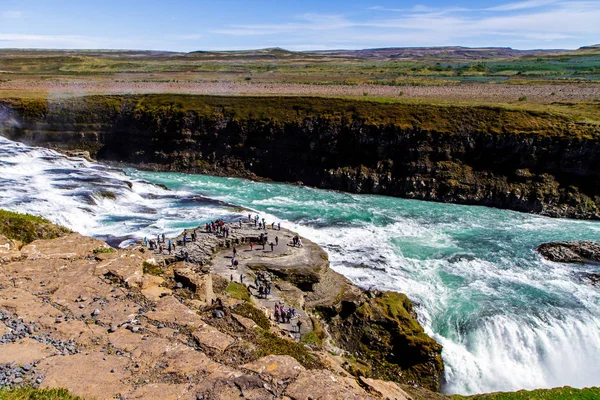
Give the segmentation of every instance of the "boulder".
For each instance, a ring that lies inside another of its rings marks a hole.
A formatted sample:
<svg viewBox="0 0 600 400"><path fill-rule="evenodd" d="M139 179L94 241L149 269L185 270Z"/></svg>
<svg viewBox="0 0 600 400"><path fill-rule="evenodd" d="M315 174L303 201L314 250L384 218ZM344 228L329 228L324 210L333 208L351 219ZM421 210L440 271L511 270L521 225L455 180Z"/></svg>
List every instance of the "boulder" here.
<svg viewBox="0 0 600 400"><path fill-rule="evenodd" d="M403 390L395 383L393 382L377 380L363 377L359 377L361 384L371 392L387 400L412 400L411 396L409 395Z"/></svg>
<svg viewBox="0 0 600 400"><path fill-rule="evenodd" d="M213 288L212 275L207 271L195 269L185 266L173 268L174 277L175 281L182 284L184 287L189 289L194 292L199 299L209 305L215 298Z"/></svg>
<svg viewBox="0 0 600 400"><path fill-rule="evenodd" d="M297 360L290 356L284 355L270 355L244 365L243 368L269 378L274 381L289 381L295 379L301 373L305 371L305 368L299 364Z"/></svg>
<svg viewBox="0 0 600 400"><path fill-rule="evenodd" d="M228 347L235 342L235 339L229 335L221 332L217 329L207 324L204 324L197 330L193 332L193 336L201 345L213 348L218 350L223 351Z"/></svg>
<svg viewBox="0 0 600 400"><path fill-rule="evenodd" d="M148 319L164 323L170 323L174 324L194 327L198 327L204 324L201 318L193 311L181 303L174 296L164 296L158 300L154 311L147 312L145 315Z"/></svg>
<svg viewBox="0 0 600 400"><path fill-rule="evenodd" d="M581 264L589 262L600 262L600 243L596 242L587 242L555 242L545 243L538 246L537 250L545 259L556 262L569 263L577 263Z"/></svg>
<svg viewBox="0 0 600 400"><path fill-rule="evenodd" d="M53 388L57 387L66 388L74 394L86 398L107 399L119 397L121 393L127 392L129 388L125 381L132 376L127 367L129 362L128 358L96 352L88 354L76 354L71 356L47 358L38 365L38 370L42 372L45 377L40 387L45 388Z"/></svg>
<svg viewBox="0 0 600 400"><path fill-rule="evenodd" d="M285 394L294 400L310 400L314 399L325 400L336 400L340 399L351 400L377 400L375 396L368 394L365 390L360 387L354 379L337 376L326 370L312 370L302 372L295 381L288 386Z"/></svg>

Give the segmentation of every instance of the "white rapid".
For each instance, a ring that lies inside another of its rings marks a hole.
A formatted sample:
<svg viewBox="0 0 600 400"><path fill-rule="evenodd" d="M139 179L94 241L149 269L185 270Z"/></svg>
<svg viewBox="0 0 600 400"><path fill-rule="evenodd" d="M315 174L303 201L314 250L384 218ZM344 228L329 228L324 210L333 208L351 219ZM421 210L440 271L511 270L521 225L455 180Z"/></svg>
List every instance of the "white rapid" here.
<svg viewBox="0 0 600 400"><path fill-rule="evenodd" d="M446 367L444 392L465 394L483 392L569 385L579 387L600 385L600 288L593 286L584 274L600 272L600 267L561 264L544 261L534 250L540 243L556 240L600 240L600 223L594 222L553 219L488 208L431 203L376 196L364 196L279 184L251 182L237 179L167 173L142 172L132 169L122 171L79 159L70 159L48 150L28 147L0 138L0 208L39 214L80 232L124 245L137 238L164 232L168 234L218 218L236 218L244 212L236 206L247 207L266 216L268 221L278 221L322 245L330 255L332 267L363 287L402 291L414 300L425 329L444 346L443 355ZM167 185L172 190L166 191L151 183Z"/></svg>

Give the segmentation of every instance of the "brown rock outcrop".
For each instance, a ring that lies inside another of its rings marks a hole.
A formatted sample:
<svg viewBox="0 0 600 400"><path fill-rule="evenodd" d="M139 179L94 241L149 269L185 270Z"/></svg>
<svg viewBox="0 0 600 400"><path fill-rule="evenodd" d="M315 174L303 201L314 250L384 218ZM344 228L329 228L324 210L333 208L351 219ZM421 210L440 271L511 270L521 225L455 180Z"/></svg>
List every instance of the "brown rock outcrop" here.
<svg viewBox="0 0 600 400"><path fill-rule="evenodd" d="M250 399L381 399L395 392L396 386L372 381L358 382L338 367L324 371L316 353L309 353L305 347L261 328L254 320L230 313L226 306L220 319L213 316L214 307L195 298L196 291L178 287L168 272L161 277L143 274L143 265L148 255L136 248L93 253L105 244L73 233L58 239L34 242L24 247L24 257L3 264L0 273L0 363L11 362L27 366L24 383L49 387L64 387L77 395L102 399L118 397L133 398L172 398L236 399L242 397ZM335 283L326 266L321 266L318 282L311 286L316 297L330 284ZM312 248L308 241L298 257L301 266ZM297 359L284 355L265 355L272 347L275 351L294 355ZM346 292L362 299L362 291L349 288ZM333 322L330 326L333 337L337 329ZM336 304L335 299L327 297L326 302ZM195 273L186 279L198 279Z"/></svg>
<svg viewBox="0 0 600 400"><path fill-rule="evenodd" d="M552 242L550 243L545 243L538 246L537 251L545 258L551 261L567 263L577 263L582 264L588 262L600 263L600 243L596 242Z"/></svg>

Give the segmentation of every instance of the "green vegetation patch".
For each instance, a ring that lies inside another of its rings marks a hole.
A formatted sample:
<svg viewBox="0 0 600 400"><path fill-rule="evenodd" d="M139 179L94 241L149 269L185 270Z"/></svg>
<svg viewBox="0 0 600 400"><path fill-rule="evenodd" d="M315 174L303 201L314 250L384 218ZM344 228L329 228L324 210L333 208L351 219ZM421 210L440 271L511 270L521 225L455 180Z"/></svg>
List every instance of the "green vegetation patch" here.
<svg viewBox="0 0 600 400"><path fill-rule="evenodd" d="M235 299L242 300L248 302L250 301L250 294L246 286L242 284L231 281L225 290L229 295L231 297Z"/></svg>
<svg viewBox="0 0 600 400"><path fill-rule="evenodd" d="M93 249L93 253L96 254L106 254L115 253L116 251L114 248L110 247L99 247L101 248L97 248Z"/></svg>
<svg viewBox="0 0 600 400"><path fill-rule="evenodd" d="M468 396L456 395L452 396L452 400L592 400L600 398L600 388L596 387L579 389L568 387L560 387L562 388L544 389L540 389L529 391L522 390L515 392L502 392L483 394Z"/></svg>
<svg viewBox="0 0 600 400"><path fill-rule="evenodd" d="M22 214L4 210L0 210L0 233L10 239L21 241L24 245L40 239L53 239L72 232L69 229L56 225L41 217L27 214Z"/></svg>
<svg viewBox="0 0 600 400"><path fill-rule="evenodd" d="M36 389L29 387L21 387L12 389L0 388L0 400L84 400L83 398L70 394L68 390L60 388L58 389Z"/></svg>
<svg viewBox="0 0 600 400"><path fill-rule="evenodd" d="M269 331L260 331L256 340L258 348L254 354L259 358L269 355L288 355L294 358L307 369L319 369L324 368L324 365L301 344L293 341L281 338Z"/></svg>
<svg viewBox="0 0 600 400"><path fill-rule="evenodd" d="M158 266L154 264L144 261L142 265L143 269L143 273L146 274L158 276L161 276L163 272L161 268Z"/></svg>
<svg viewBox="0 0 600 400"><path fill-rule="evenodd" d="M317 319L313 317L311 317L313 327L312 331L304 335L301 339L301 343L308 345L312 347L322 347L323 341L326 337L326 334L321 325Z"/></svg>
<svg viewBox="0 0 600 400"><path fill-rule="evenodd" d="M245 302L234 307L233 312L239 315L250 319L254 321L257 325L263 329L268 330L270 329L271 325L270 321L262 311L253 306L249 303Z"/></svg>

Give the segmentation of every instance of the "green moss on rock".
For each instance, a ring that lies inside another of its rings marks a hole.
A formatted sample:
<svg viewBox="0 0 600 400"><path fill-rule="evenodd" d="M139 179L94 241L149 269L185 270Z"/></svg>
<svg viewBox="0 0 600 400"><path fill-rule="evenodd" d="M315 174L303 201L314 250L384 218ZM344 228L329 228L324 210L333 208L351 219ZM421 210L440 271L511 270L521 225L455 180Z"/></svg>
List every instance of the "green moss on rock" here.
<svg viewBox="0 0 600 400"><path fill-rule="evenodd" d="M246 286L242 284L235 282L230 282L225 290L228 295L233 298L239 300L250 301L250 294Z"/></svg>
<svg viewBox="0 0 600 400"><path fill-rule="evenodd" d="M294 358L307 369L321 369L325 367L319 360L306 349L304 345L290 340L284 339L268 331L263 330L257 333L256 343L258 347L255 353L256 357L259 358L269 355L288 355Z"/></svg>
<svg viewBox="0 0 600 400"><path fill-rule="evenodd" d="M271 324L269 320L262 311L253 306L250 303L246 302L233 307L233 311L234 313L252 320L260 327L266 330L270 330Z"/></svg>
<svg viewBox="0 0 600 400"><path fill-rule="evenodd" d="M391 292L374 292L353 300L344 299L330 307L318 307L327 324L330 333L339 345L361 361L369 366L370 370L361 369L360 373L374 378L410 384L417 383L433 391L439 391L443 367L441 352L442 346L426 334L418 322L410 300L403 294Z"/></svg>

